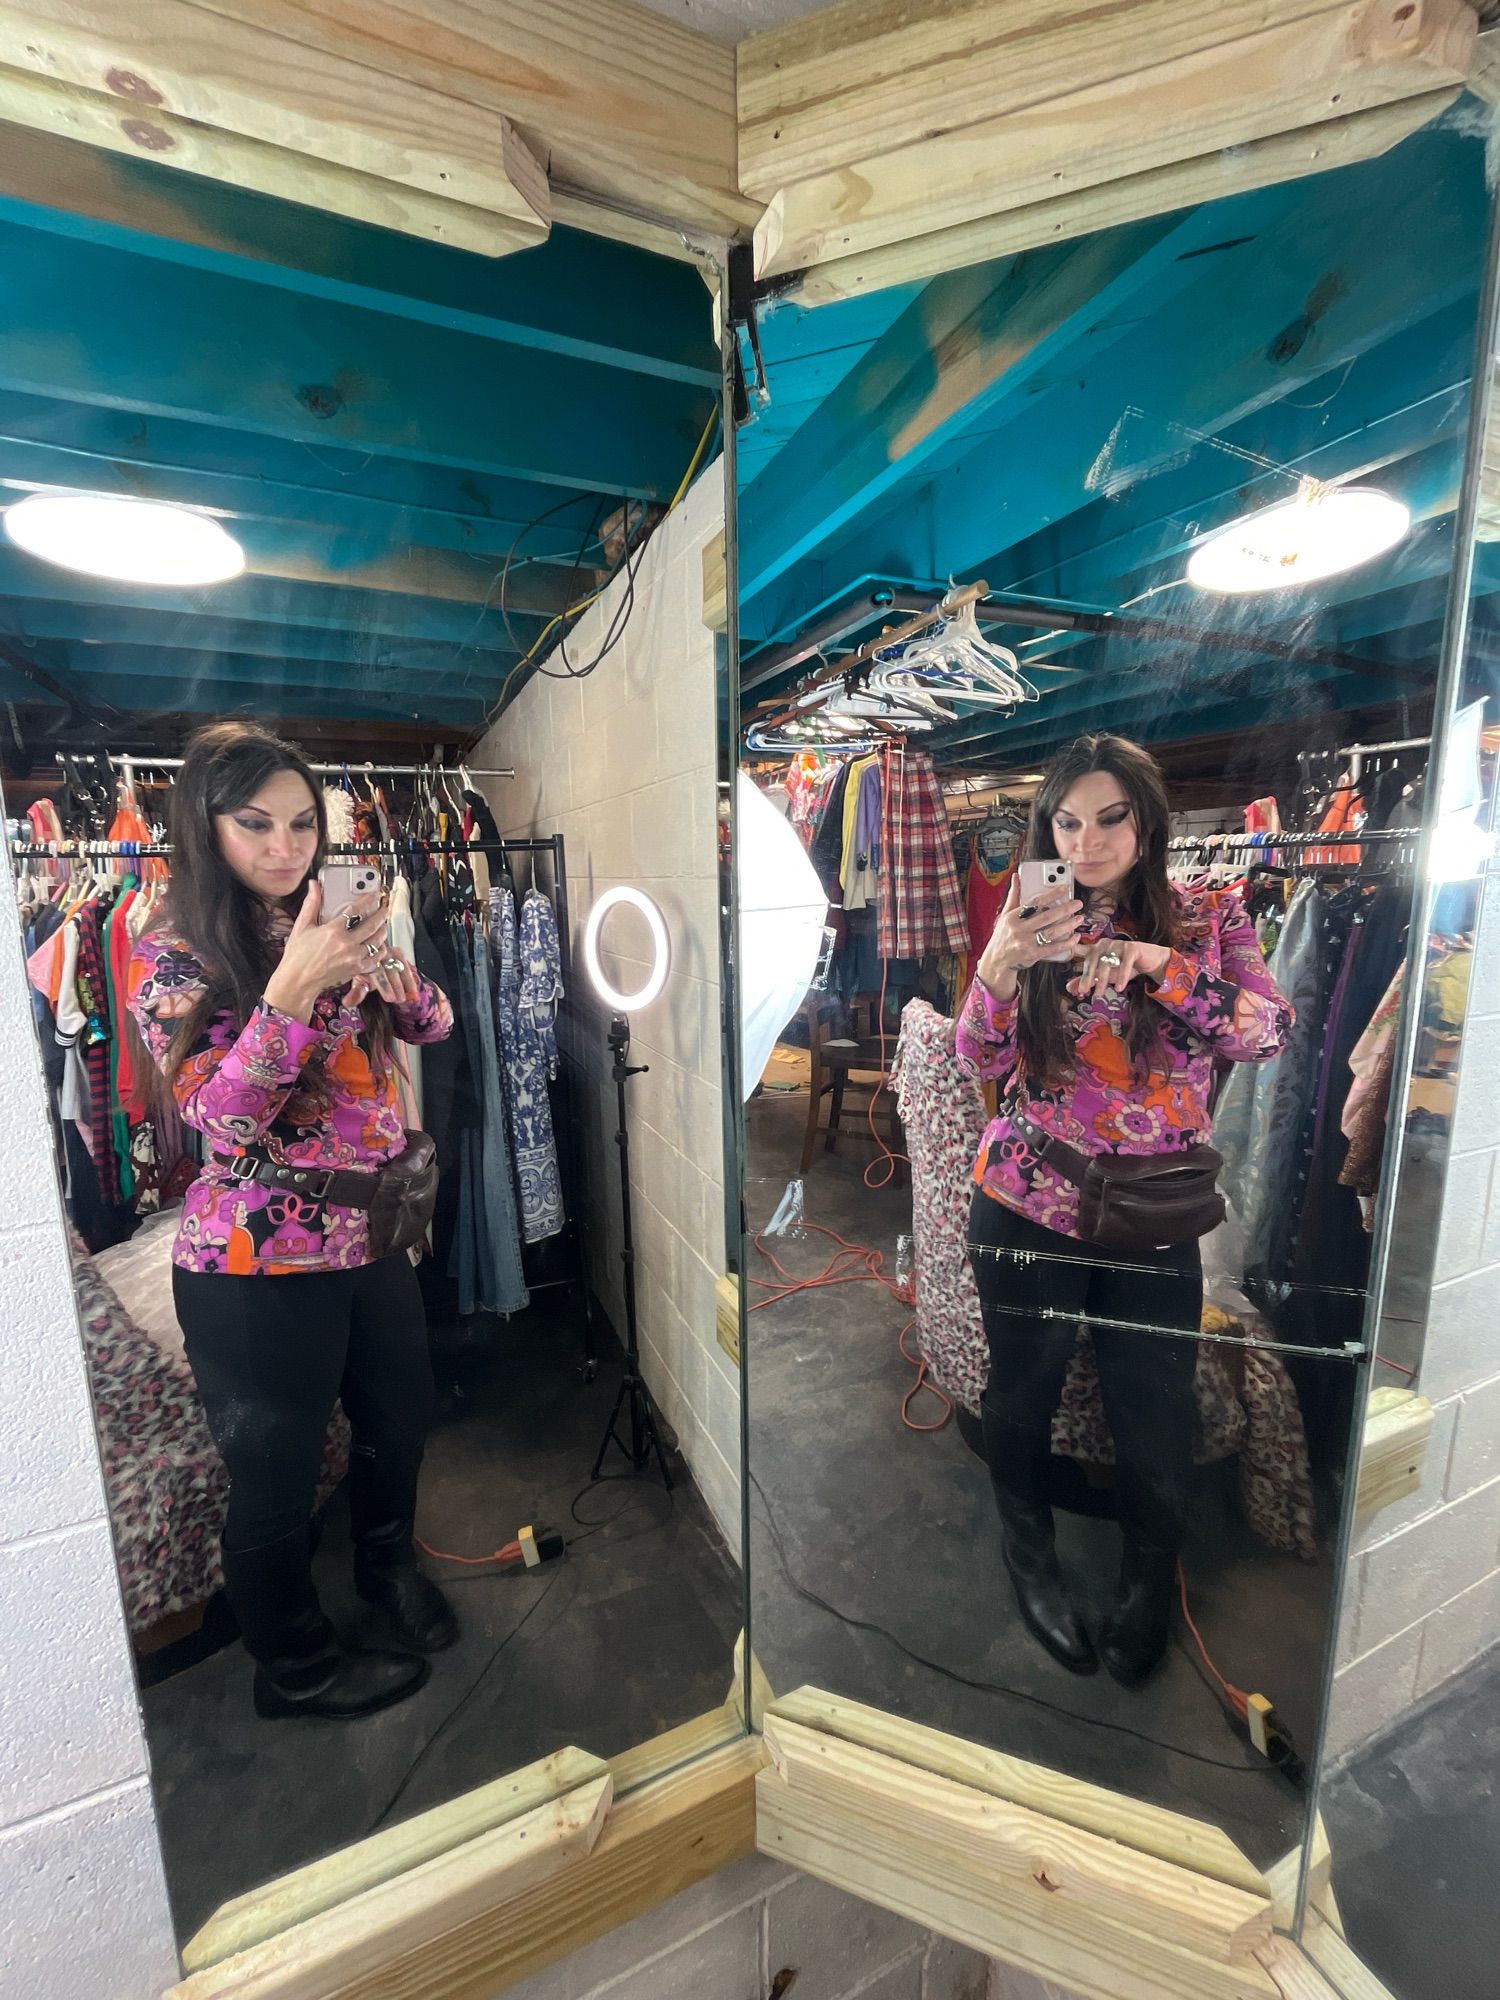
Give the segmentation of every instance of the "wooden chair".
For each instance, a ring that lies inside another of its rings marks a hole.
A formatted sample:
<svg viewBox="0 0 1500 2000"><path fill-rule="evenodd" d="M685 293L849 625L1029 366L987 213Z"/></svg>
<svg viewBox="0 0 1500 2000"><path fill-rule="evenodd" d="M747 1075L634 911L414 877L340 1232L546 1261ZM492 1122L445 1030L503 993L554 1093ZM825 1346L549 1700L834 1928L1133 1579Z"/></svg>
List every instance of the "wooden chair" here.
<svg viewBox="0 0 1500 2000"><path fill-rule="evenodd" d="M849 1004L857 1024L860 1010L869 1004L868 1018L874 1031L851 1038L834 1038L833 1033L841 1003L826 994L810 994L800 1010L807 1027L810 1058L809 1111L801 1158L801 1173L807 1175L820 1131L826 1152L833 1152L841 1135L880 1144L871 1128L870 1104L883 1094L886 1143L893 1154L904 1155L904 1137L896 1107L894 1090L886 1085L878 1023L879 996L858 996ZM907 1171L904 1159L898 1159L891 1185L905 1185ZM887 1067L894 1056L895 1036L886 1034L883 1059ZM844 1124L846 1095L857 1118L853 1125ZM827 1123L819 1122L825 1097L828 1101Z"/></svg>

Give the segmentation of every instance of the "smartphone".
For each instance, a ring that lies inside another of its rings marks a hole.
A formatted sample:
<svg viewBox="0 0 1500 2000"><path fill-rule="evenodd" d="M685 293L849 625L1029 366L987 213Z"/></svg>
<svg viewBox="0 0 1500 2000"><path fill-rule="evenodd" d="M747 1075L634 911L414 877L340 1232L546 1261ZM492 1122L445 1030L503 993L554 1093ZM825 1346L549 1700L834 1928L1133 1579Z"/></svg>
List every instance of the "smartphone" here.
<svg viewBox="0 0 1500 2000"><path fill-rule="evenodd" d="M371 861L345 860L326 863L318 873L323 892L323 903L319 922L324 925L342 918L354 899L381 889L381 877L379 867Z"/></svg>
<svg viewBox="0 0 1500 2000"><path fill-rule="evenodd" d="M1046 892L1061 887L1066 899L1074 896L1074 878L1071 864L1057 859L1022 861L1017 869L1021 907L1033 904ZM1065 963L1072 959L1071 949L1048 955L1049 962Z"/></svg>
<svg viewBox="0 0 1500 2000"><path fill-rule="evenodd" d="M1061 886L1066 899L1074 896L1074 878L1071 864L1057 859L1024 861L1019 864L1018 878L1020 900L1023 906L1034 904L1044 893Z"/></svg>

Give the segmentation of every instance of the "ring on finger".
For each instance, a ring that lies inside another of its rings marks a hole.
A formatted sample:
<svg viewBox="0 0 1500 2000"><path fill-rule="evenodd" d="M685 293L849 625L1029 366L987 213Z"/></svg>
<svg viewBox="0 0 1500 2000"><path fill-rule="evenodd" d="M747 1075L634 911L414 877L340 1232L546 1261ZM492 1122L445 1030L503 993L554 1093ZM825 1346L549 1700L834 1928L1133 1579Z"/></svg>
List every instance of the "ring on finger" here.
<svg viewBox="0 0 1500 2000"><path fill-rule="evenodd" d="M1034 935L1037 944L1042 947L1046 947L1051 941L1047 932L1043 930L1037 930Z"/></svg>
<svg viewBox="0 0 1500 2000"><path fill-rule="evenodd" d="M381 947L377 942L371 940L366 942L363 948L365 953L369 958L374 959L379 958Z"/></svg>
<svg viewBox="0 0 1500 2000"><path fill-rule="evenodd" d="M400 972L404 970L403 962L399 957L389 956L382 960L382 969L393 972Z"/></svg>
<svg viewBox="0 0 1500 2000"><path fill-rule="evenodd" d="M351 909L344 918L345 929L351 932L357 931L361 926L363 918L359 913Z"/></svg>
<svg viewBox="0 0 1500 2000"><path fill-rule="evenodd" d="M1122 955L1114 951L1110 951L1100 954L1099 964L1115 967L1119 967L1123 962Z"/></svg>

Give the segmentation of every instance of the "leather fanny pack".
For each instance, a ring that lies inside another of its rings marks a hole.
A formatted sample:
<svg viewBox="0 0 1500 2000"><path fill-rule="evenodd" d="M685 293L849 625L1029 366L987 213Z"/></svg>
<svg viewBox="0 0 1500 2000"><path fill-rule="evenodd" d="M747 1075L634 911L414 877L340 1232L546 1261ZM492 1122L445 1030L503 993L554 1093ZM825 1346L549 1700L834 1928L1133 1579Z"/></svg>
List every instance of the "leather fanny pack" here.
<svg viewBox="0 0 1500 2000"><path fill-rule="evenodd" d="M1142 1250L1171 1247L1202 1237L1225 1220L1225 1202L1216 1185L1223 1158L1212 1146L1198 1144L1172 1153L1151 1155L1085 1154L1018 1114L1011 1114L1014 1127L1043 1162L1079 1188L1079 1235L1085 1240L1113 1249Z"/></svg>
<svg viewBox="0 0 1500 2000"><path fill-rule="evenodd" d="M411 1248L424 1238L437 1200L438 1170L435 1142L425 1131L407 1130L405 1150L375 1171L335 1169L277 1161L259 1147L244 1148L225 1164L232 1180L278 1188L308 1200L368 1212L371 1255L377 1259Z"/></svg>

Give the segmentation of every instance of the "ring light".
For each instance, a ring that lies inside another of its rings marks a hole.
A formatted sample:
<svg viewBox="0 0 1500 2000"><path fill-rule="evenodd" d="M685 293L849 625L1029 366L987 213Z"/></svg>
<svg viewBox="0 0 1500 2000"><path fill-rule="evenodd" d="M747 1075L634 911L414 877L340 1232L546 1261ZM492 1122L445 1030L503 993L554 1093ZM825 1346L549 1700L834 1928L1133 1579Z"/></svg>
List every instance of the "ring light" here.
<svg viewBox="0 0 1500 2000"><path fill-rule="evenodd" d="M591 981L600 998L618 1014L626 1014L652 1003L662 992L670 969L670 943L664 919L657 905L638 888L622 886L606 891L595 903L588 918L584 938L584 961ZM611 985L600 965L598 947L603 923L610 911L622 904L637 909L645 919L652 938L653 962L644 984L633 995L622 994Z"/></svg>

